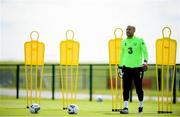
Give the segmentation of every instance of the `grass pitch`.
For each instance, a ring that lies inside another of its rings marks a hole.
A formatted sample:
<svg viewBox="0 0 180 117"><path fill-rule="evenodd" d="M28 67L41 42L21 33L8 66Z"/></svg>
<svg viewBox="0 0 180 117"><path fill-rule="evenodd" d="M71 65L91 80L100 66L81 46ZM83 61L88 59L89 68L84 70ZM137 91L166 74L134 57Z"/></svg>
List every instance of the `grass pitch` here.
<svg viewBox="0 0 180 117"><path fill-rule="evenodd" d="M42 99L41 104L41 109L39 113L37 114L31 114L27 108L26 107L26 99L24 98L16 99L13 97L1 97L0 100L0 116L8 117L10 116L15 117L66 117L64 116L71 117L73 116L78 117L117 117L121 116L132 117L139 117L137 116L146 117L151 117L174 116L179 117L180 115L180 102L173 104L173 114L157 114L157 102L149 101L145 101L144 104L144 111L142 114L138 114L137 111L138 106L138 102L135 102L129 103L129 114L125 115L123 115L118 112L111 112L111 100L105 100L102 102L98 102L94 101L90 102L87 100L78 100L78 104L79 110L78 114L74 115L69 115L66 110L62 110L62 100L57 100L59 99L54 100L48 99Z"/></svg>

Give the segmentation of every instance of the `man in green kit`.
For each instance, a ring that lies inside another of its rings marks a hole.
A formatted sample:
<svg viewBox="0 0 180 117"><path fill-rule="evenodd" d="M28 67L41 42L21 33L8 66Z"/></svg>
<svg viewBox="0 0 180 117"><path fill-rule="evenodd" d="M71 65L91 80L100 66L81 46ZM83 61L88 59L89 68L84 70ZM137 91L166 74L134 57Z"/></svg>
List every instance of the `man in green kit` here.
<svg viewBox="0 0 180 117"><path fill-rule="evenodd" d="M128 106L129 92L131 88L132 80L134 81L135 89L136 87L136 92L138 96L139 102L138 112L140 113L143 112L143 99L144 95L142 87L143 73L145 71L147 71L147 69L148 53L146 45L143 39L138 37L134 36L135 31L135 27L133 26L128 26L126 30L127 39L126 37L126 39L122 41L120 57L120 62L118 68L118 74L119 78L123 78L123 90L124 108L119 112L122 114L128 114Z"/></svg>

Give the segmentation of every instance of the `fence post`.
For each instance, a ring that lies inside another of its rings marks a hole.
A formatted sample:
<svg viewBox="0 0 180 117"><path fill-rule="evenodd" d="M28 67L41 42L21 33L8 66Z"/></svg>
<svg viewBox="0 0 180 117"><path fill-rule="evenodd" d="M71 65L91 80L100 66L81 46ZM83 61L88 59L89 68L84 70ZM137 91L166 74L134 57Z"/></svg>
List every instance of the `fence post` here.
<svg viewBox="0 0 180 117"><path fill-rule="evenodd" d="M56 65L52 64L52 100L54 100L54 96L55 88L55 66Z"/></svg>
<svg viewBox="0 0 180 117"><path fill-rule="evenodd" d="M93 77L92 67L93 67L91 63L90 66L90 70L89 71L90 75L89 73L90 77L89 75L90 80L89 78L90 84L89 83L90 87L89 86L90 90L89 94L90 96L89 101L92 101L92 87L93 83L92 85Z"/></svg>
<svg viewBox="0 0 180 117"><path fill-rule="evenodd" d="M16 72L16 99L19 99L19 65L17 65Z"/></svg>
<svg viewBox="0 0 180 117"><path fill-rule="evenodd" d="M175 71L174 80L173 95L173 104L176 104L176 67L174 73Z"/></svg>

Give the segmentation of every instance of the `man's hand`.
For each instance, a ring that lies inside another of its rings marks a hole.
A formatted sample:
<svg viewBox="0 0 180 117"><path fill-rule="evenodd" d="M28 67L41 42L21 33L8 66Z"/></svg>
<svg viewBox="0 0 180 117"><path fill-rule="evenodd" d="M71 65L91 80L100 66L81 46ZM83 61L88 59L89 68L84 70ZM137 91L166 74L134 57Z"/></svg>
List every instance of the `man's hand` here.
<svg viewBox="0 0 180 117"><path fill-rule="evenodd" d="M148 67L147 60L144 60L143 67L143 71L147 71L148 69Z"/></svg>
<svg viewBox="0 0 180 117"><path fill-rule="evenodd" d="M122 67L118 66L118 77L121 78L123 77Z"/></svg>

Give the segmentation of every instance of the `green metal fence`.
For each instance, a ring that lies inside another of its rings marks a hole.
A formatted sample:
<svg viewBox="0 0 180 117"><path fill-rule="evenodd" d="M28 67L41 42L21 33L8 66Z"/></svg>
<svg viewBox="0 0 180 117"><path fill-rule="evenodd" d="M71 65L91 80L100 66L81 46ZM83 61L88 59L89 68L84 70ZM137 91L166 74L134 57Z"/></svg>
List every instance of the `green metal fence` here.
<svg viewBox="0 0 180 117"><path fill-rule="evenodd" d="M110 81L109 68L109 64L80 64L79 67L79 78L78 93L87 94L89 94L89 100L91 101L93 98L93 94L110 94ZM18 100L19 97L19 93L21 90L25 90L25 71L24 64L0 64L0 89L16 89L15 95ZM47 91L51 92L51 98L55 100L55 92L59 92L60 93L61 86L60 85L59 64L45 64L44 69L43 87L43 91ZM145 95L148 96L155 96L156 94L156 79L155 66L154 64L150 64L147 73L146 71L144 76L143 83L143 87L145 91ZM175 103L177 95L179 98L180 96L180 64L177 64L176 69L176 74L174 88L173 97L173 102ZM133 92L132 90L131 96L132 98L132 95L136 95L134 90Z"/></svg>

